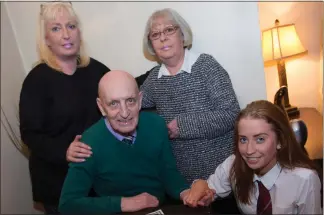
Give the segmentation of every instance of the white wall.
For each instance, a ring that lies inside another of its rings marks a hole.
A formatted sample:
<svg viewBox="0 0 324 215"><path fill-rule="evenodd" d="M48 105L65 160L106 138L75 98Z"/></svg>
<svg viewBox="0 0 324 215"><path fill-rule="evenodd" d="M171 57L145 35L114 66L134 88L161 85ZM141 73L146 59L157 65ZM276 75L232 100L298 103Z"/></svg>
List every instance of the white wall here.
<svg viewBox="0 0 324 215"><path fill-rule="evenodd" d="M30 179L28 168L28 160L18 151L10 140L2 124L1 125L1 214L31 214L36 212L33 208ZM1 106L3 109L15 131L18 132L18 125L17 112L18 100L22 81L25 76L23 65L17 45L5 7L3 7L3 3L1 3Z"/></svg>
<svg viewBox="0 0 324 215"><path fill-rule="evenodd" d="M73 2L73 5L78 13L83 24L84 36L90 55L106 64L110 69L124 69L136 76L148 71L155 63L147 60L143 55L142 48L142 37L146 21L153 10L169 7L176 9L189 23L194 33L194 39L193 50L211 54L223 65L230 75L242 108L251 101L257 99L266 99L266 93L264 71L261 52L260 30L258 20L258 10L256 2L234 3L208 2L116 2ZM35 47L35 38L37 18L40 6L40 2L7 2L9 13L14 29L17 33L17 41L22 53L26 73L37 58Z"/></svg>
<svg viewBox="0 0 324 215"><path fill-rule="evenodd" d="M320 52L321 32L323 29L321 22L323 15L323 2L260 2L259 5L260 29L263 30L274 26L275 19L279 19L280 24L287 24L294 23L296 27L296 30L304 47L308 50L308 54L299 58L286 61L286 69L290 103L299 107L313 107L319 110L321 109L321 103L319 100L320 94L323 84L320 80ZM275 93L279 88L278 73L276 65L271 67L266 67L265 70L267 90L267 96L268 100L273 100Z"/></svg>

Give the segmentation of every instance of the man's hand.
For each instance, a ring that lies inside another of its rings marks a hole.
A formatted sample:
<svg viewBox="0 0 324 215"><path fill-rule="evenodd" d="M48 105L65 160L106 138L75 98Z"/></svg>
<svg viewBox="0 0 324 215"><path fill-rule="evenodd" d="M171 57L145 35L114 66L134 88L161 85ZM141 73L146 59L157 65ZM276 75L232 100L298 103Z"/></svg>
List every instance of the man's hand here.
<svg viewBox="0 0 324 215"><path fill-rule="evenodd" d="M66 153L66 160L69 162L82 162L86 160L84 158L90 157L92 153L91 149L92 148L87 145L81 142L80 143L81 135L77 135L74 140L70 145Z"/></svg>
<svg viewBox="0 0 324 215"><path fill-rule="evenodd" d="M183 200L184 204L189 206L192 207L197 207L198 205L202 206L206 206L210 204L213 201L215 192L214 190L209 189L207 182L204 180L199 180L195 182L194 182L191 188L189 193Z"/></svg>
<svg viewBox="0 0 324 215"><path fill-rule="evenodd" d="M182 200L182 202L185 198L186 199L190 192L190 189L185 189L187 190L183 190L180 194L180 200Z"/></svg>
<svg viewBox="0 0 324 215"><path fill-rule="evenodd" d="M121 208L122 212L134 212L147 208L157 207L159 203L158 199L154 196L151 195L147 193L142 193L138 195L133 197L123 197L121 200Z"/></svg>
<svg viewBox="0 0 324 215"><path fill-rule="evenodd" d="M173 139L178 137L179 135L179 128L177 122L177 121L178 120L174 119L168 123L167 126L170 139Z"/></svg>

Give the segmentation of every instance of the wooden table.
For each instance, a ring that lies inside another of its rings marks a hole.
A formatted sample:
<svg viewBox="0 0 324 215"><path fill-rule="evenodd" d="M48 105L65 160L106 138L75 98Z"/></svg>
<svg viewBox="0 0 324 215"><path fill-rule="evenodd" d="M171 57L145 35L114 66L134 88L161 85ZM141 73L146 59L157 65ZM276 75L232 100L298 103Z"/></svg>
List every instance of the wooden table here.
<svg viewBox="0 0 324 215"><path fill-rule="evenodd" d="M186 214L191 215L208 215L215 214L217 213L213 213L211 207L203 207L191 208L187 206L183 205L170 205L166 206L163 206L159 208L155 208L147 209L141 211L130 213L120 213L126 215L126 214L133 215L145 215L147 214L158 210L161 209L164 214L167 215L182 215Z"/></svg>

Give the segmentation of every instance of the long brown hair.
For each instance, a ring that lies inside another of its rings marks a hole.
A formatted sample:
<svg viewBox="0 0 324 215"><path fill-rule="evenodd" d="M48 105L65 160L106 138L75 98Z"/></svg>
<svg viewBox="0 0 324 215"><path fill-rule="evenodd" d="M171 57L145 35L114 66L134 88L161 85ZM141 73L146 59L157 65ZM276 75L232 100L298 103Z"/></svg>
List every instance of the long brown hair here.
<svg viewBox="0 0 324 215"><path fill-rule="evenodd" d="M276 135L278 143L280 143L281 147L276 153L277 161L282 168L292 169L296 167L302 167L317 170L316 166L302 150L302 148L297 141L294 133L291 127L287 114L278 107L270 102L263 100L259 100L248 104L246 108L241 111L238 116L235 123L234 138L234 146L235 160L231 169L230 176L231 182L233 183L237 200L248 205L250 202L250 196L254 189L253 182L254 172L246 163L243 159L238 149L239 139L238 125L241 119L248 117L255 119L263 119L272 126L272 128Z"/></svg>

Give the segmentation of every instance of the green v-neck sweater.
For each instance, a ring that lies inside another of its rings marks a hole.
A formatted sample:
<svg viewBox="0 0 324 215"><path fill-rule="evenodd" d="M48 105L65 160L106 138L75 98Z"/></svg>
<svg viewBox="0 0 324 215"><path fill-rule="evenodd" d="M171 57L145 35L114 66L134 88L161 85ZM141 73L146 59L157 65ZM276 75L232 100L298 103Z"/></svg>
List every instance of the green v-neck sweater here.
<svg viewBox="0 0 324 215"><path fill-rule="evenodd" d="M146 112L141 112L139 118L135 143L133 145L129 145L116 139L107 128L103 119L100 120L86 131L82 136L82 141L91 147L93 153L91 157L80 163L70 163L69 169L61 194L59 209L60 213L114 213L121 212L121 197L131 197L146 192L157 197L162 205L165 198L165 193L176 199L180 199L180 193L189 187L185 180L176 168L175 160L172 153L165 122L161 117L154 113ZM87 197L92 186L99 197Z"/></svg>

